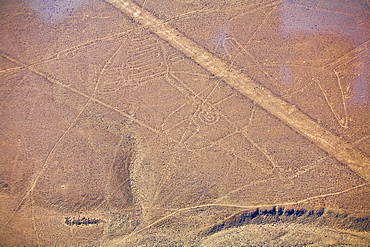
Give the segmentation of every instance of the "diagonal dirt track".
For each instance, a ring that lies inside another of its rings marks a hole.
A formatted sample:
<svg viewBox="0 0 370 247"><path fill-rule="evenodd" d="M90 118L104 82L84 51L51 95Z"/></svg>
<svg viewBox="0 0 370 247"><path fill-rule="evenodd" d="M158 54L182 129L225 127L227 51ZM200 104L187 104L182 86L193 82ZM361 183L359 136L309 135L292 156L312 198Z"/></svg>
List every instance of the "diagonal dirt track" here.
<svg viewBox="0 0 370 247"><path fill-rule="evenodd" d="M308 116L293 105L285 101L273 93L256 82L235 70L230 68L225 62L213 55L205 49L168 24L160 20L131 1L122 0L104 0L110 3L136 21L146 26L153 32L200 65L214 75L221 78L232 87L281 120L293 129L324 150L339 161L348 165L352 170L356 172L367 181L370 182L370 159L345 141L324 128L314 121Z"/></svg>
<svg viewBox="0 0 370 247"><path fill-rule="evenodd" d="M344 0L340 7L329 1L257 0L244 1L224 0L130 0L139 5L134 11L145 9L157 18L151 23L134 21L134 14L125 14L107 1L67 0L59 5L54 1L20 1L4 0L0 9L0 182L1 212L0 243L7 246L159 246L249 246L346 245L367 246L370 241L370 186L369 182L292 127L260 106L291 120L301 115L275 112L289 104L321 126L351 145L370 158L369 89L370 34L367 29L369 9L365 0L350 2ZM172 29L180 36L167 37ZM34 2L40 3L35 10Z"/></svg>

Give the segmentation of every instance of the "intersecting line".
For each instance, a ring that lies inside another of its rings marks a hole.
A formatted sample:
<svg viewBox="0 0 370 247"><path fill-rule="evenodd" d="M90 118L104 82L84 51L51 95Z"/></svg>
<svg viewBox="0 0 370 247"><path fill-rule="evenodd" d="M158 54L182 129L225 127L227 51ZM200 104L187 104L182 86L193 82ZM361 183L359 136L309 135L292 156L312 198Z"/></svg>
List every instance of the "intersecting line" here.
<svg viewBox="0 0 370 247"><path fill-rule="evenodd" d="M294 105L287 102L244 74L230 67L223 61L170 25L165 21L159 19L148 11L144 10L135 3L129 0L104 0L112 5L134 20L147 27L158 36L169 43L173 47L187 56L212 74L223 79L228 84L233 88L282 121L294 130L322 149L342 163L347 164L349 168L357 173L368 182L370 182L370 158L366 156L346 141L327 130L321 126Z"/></svg>

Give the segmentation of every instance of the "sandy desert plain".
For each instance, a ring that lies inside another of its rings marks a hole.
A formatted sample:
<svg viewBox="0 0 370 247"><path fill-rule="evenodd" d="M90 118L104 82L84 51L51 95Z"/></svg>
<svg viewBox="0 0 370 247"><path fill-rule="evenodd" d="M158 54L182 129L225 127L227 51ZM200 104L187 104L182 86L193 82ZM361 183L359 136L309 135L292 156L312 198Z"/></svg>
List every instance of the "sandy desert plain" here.
<svg viewBox="0 0 370 247"><path fill-rule="evenodd" d="M0 246L370 246L370 6L367 0L139 0L132 1L118 0L0 0Z"/></svg>

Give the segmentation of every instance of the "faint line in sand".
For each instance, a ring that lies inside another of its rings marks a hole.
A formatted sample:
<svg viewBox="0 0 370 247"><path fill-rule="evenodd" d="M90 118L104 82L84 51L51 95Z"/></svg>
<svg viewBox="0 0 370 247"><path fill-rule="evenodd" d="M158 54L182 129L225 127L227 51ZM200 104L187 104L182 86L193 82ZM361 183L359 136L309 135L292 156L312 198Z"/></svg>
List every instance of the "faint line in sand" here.
<svg viewBox="0 0 370 247"><path fill-rule="evenodd" d="M283 122L334 157L339 161L346 164L368 182L370 181L370 158L365 155L344 140L322 127L295 106L287 102L247 76L230 67L223 61L164 21L159 19L130 0L105 0L134 20L147 27L154 33L167 42L176 49L180 51L211 73L223 79L232 87L253 101L258 105Z"/></svg>
<svg viewBox="0 0 370 247"><path fill-rule="evenodd" d="M190 207L182 208L178 209L159 219L142 228L127 235L118 240L115 240L108 244L111 245L120 246L120 244L131 236L141 232L171 217L172 216L177 214L181 212L188 211L195 209L211 207L221 207L236 208L247 209L266 208L286 206L291 206L296 205L310 201L315 199L328 197L343 194L356 189L369 185L368 183L364 183L341 191L339 191L310 197L296 201L289 202L283 203L271 204L249 205L247 206L231 204L219 204L215 203L198 205Z"/></svg>

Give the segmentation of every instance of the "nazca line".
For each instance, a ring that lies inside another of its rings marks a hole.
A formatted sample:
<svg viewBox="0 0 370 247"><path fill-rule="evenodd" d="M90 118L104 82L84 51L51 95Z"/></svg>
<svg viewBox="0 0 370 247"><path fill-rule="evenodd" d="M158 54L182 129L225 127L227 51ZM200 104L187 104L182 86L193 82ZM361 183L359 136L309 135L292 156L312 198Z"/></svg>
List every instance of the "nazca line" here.
<svg viewBox="0 0 370 247"><path fill-rule="evenodd" d="M295 106L287 102L259 84L238 71L229 67L226 63L205 49L174 28L165 21L159 19L130 0L105 0L134 20L147 27L154 33L175 48L197 63L212 74L221 78L230 86L285 123L313 143L341 162L348 165L350 169L356 172L369 183L370 181L370 159L344 140L322 127Z"/></svg>

